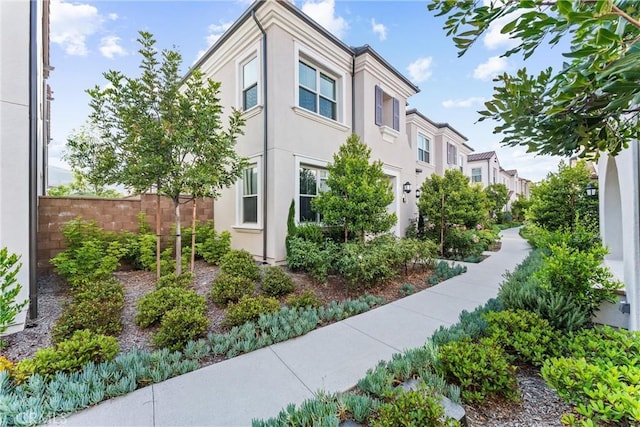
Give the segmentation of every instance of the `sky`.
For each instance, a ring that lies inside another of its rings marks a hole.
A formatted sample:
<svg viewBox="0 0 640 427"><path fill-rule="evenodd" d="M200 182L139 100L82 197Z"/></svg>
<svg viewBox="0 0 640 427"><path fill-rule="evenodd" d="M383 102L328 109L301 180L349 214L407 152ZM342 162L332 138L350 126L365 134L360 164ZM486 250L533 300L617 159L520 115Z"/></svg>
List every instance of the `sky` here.
<svg viewBox="0 0 640 427"><path fill-rule="evenodd" d="M427 10L428 1L401 1L295 0L295 5L347 44L353 46L369 45L422 90L410 98L408 108L416 108L434 121L448 123L467 137L469 145L477 152L496 150L502 168L518 170L519 176L535 181L542 179L550 172L556 170L559 158L526 153L526 148L501 147L501 136L493 134L494 122L477 122L483 102L491 98L493 91L492 77L505 71L512 72L525 65L531 74L552 65L556 69L562 64L561 45L553 49L544 48L524 63L520 58L500 56L516 42L493 27L461 58L452 41L442 29L444 19ZM152 1L83 1L51 0L51 63L55 68L49 80L53 93L51 130L52 138L49 148L49 163L53 166L68 168L62 158L67 137L84 124L89 114L87 89L107 84L102 74L109 70L117 70L129 75L137 75L140 61L136 39L140 30L152 32L160 49L177 48L183 56L184 71L198 59L250 5L248 0Z"/></svg>

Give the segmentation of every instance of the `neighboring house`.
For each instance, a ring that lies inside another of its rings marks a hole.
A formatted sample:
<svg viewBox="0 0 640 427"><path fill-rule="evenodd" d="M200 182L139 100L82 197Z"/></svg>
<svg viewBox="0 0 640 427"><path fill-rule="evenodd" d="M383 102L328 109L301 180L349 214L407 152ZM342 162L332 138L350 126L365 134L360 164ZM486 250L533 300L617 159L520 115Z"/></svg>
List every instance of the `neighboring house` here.
<svg viewBox="0 0 640 427"><path fill-rule="evenodd" d="M239 154L249 159L250 165L236 185L224 191L215 204L216 228L232 230L232 247L245 249L264 262L272 263L284 260L287 217L290 204L294 201L296 222L317 222L321 219L311 208L311 201L326 188L327 164L333 161L333 155L352 133L356 133L372 150L372 160L382 159L384 172L392 183L395 199L388 209L399 217L394 233L401 235L417 212L415 191L430 174L446 167L466 167L466 154L473 150L465 144L466 138L446 124L436 124L413 111L406 112L407 100L420 90L369 46L354 48L347 46L287 1L266 0L254 3L209 50L196 64L209 77L222 83L221 96L222 104L243 110L246 121L245 134L239 138L236 148ZM403 188L408 183L412 190L405 194ZM439 159L449 159L443 167Z"/></svg>
<svg viewBox="0 0 640 427"><path fill-rule="evenodd" d="M10 252L20 255L22 264L17 280L23 287L18 300L31 297L30 316L35 316L37 308L35 262L36 247L37 205L38 195L43 195L46 189L47 146L49 139L49 110L50 90L46 82L50 70L49 61L49 1L0 1L0 111L0 247L7 247ZM26 320L26 311L18 315L17 323L9 329L9 333L21 330Z"/></svg>
<svg viewBox="0 0 640 427"><path fill-rule="evenodd" d="M609 254L605 258L605 263L611 270L617 278L624 282L627 305L623 304L619 308L631 313L623 315L623 321L628 324L620 325L633 330L640 330L640 147L638 141L631 141L629 148L625 149L616 157L609 157L602 153L598 164L600 221L600 230L603 243L609 250Z"/></svg>

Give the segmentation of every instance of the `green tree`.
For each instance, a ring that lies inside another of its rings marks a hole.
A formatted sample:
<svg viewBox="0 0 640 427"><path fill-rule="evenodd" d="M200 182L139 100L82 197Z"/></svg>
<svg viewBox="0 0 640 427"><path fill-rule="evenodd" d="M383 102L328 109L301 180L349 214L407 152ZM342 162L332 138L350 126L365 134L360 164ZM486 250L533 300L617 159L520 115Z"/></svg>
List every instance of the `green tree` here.
<svg viewBox="0 0 640 427"><path fill-rule="evenodd" d="M90 171L89 176L102 184L121 184L140 193L154 189L173 200L176 228L176 273L181 274L181 258L180 195L217 197L221 189L235 183L246 163L234 151L236 138L242 134L243 121L240 112L233 110L226 129L222 125L223 107L220 100L220 83L205 78L200 70L194 69L184 80L178 72L183 58L177 50L163 50L160 59L152 34L145 32L139 32L140 77L129 77L118 71L109 70L103 75L109 83L104 89L97 86L87 91L90 96L91 122L98 132L97 144L90 148L70 141L70 150L77 150L78 167Z"/></svg>
<svg viewBox="0 0 640 427"><path fill-rule="evenodd" d="M536 224L550 231L561 229L573 229L577 218L587 224L591 231L597 231L598 205L597 198L586 196L586 187L591 181L591 174L584 161L579 161L573 168L561 161L557 173L549 173L545 179L531 188L530 206L527 212L527 219Z"/></svg>
<svg viewBox="0 0 640 427"><path fill-rule="evenodd" d="M421 194L418 204L420 215L424 216L428 224L427 228L432 230L432 236L440 246L440 253L444 253L444 242L450 228L454 225L463 225L470 228L483 223L487 218L487 203L486 196L478 185L470 185L469 180L460 170L446 170L444 177L433 174L422 183Z"/></svg>
<svg viewBox="0 0 640 427"><path fill-rule="evenodd" d="M506 205L509 199L509 191L506 185L499 183L488 185L484 190L485 195L487 202L487 207L490 215L493 219L497 213L502 211Z"/></svg>
<svg viewBox="0 0 640 427"><path fill-rule="evenodd" d="M557 45L563 39L569 41L569 51L563 54L567 59L561 70L545 69L537 75L529 75L524 68L511 75L506 73L498 77L493 99L485 103L486 110L480 112L480 120L491 119L502 123L493 131L503 135L503 144L511 146L520 145L538 153L568 156L578 153L595 156L604 149L614 156L632 140L640 139L638 123L640 91L640 20L637 0L509 0L488 2L468 0L433 0L428 8L439 16L446 16L444 30L452 37L461 57L491 25L502 25L501 32L510 35L518 44L503 55L521 54L527 60L541 44Z"/></svg>
<svg viewBox="0 0 640 427"><path fill-rule="evenodd" d="M118 198L123 196L114 189L98 185L91 185L83 174L73 169L73 182L66 184L62 184L48 189L47 194L51 196L61 197L70 196L99 197L106 198Z"/></svg>
<svg viewBox="0 0 640 427"><path fill-rule="evenodd" d="M529 208L531 204L530 200L523 194L519 194L515 201L512 202L511 208L511 212L515 221L520 221L524 220L526 212Z"/></svg>
<svg viewBox="0 0 640 427"><path fill-rule="evenodd" d="M15 318L27 304L28 300L18 303L14 302L23 287L17 282L16 277L22 265L19 261L19 257L14 254L9 254L8 249L5 247L0 249L0 334L4 333L15 320Z"/></svg>
<svg viewBox="0 0 640 427"><path fill-rule="evenodd" d="M353 133L333 157L333 163L328 166L327 191L321 193L312 202L313 209L321 213L324 223L330 226L338 226L343 229L345 242L347 241L349 232L356 233L362 242L366 233L379 233L388 231L397 221L396 213L389 213L387 207L394 199L391 183L384 174L381 161L370 162L371 149Z"/></svg>

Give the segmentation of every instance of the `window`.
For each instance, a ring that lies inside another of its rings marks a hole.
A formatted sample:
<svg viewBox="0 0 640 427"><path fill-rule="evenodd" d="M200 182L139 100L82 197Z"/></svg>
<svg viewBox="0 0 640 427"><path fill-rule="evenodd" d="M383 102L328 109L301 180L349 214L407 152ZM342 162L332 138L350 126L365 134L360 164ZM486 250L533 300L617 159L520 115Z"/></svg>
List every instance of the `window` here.
<svg viewBox="0 0 640 427"><path fill-rule="evenodd" d="M375 124L379 126L385 126L390 127L399 132L400 126L399 122L400 114L400 104L398 99L392 97L384 92L380 86L375 86Z"/></svg>
<svg viewBox="0 0 640 427"><path fill-rule="evenodd" d="M474 183L481 183L482 181L482 172L481 168L472 168L471 177L471 181Z"/></svg>
<svg viewBox="0 0 640 427"><path fill-rule="evenodd" d="M242 181L242 223L252 223L257 224L258 220L258 174L257 165L253 165L243 170Z"/></svg>
<svg viewBox="0 0 640 427"><path fill-rule="evenodd" d="M299 222L320 222L321 218L319 213L313 211L311 203L314 198L320 193L328 189L326 182L328 174L327 170L303 166L301 165L299 175Z"/></svg>
<svg viewBox="0 0 640 427"><path fill-rule="evenodd" d="M447 145L447 164L454 165L458 164L457 163L457 147L454 145L448 142Z"/></svg>
<svg viewBox="0 0 640 427"><path fill-rule="evenodd" d="M460 170L460 171L464 173L464 156L462 155L460 155L458 159L458 163Z"/></svg>
<svg viewBox="0 0 640 427"><path fill-rule="evenodd" d="M426 163L430 163L430 141L424 135L418 134L418 160Z"/></svg>
<svg viewBox="0 0 640 427"><path fill-rule="evenodd" d="M299 71L298 75L299 85L299 106L333 120L337 120L337 87L335 79L309 65L302 61L299 61Z"/></svg>
<svg viewBox="0 0 640 427"><path fill-rule="evenodd" d="M492 179L493 184L496 184L497 182L497 168L493 168L493 181Z"/></svg>
<svg viewBox="0 0 640 427"><path fill-rule="evenodd" d="M254 107L258 104L258 62L257 57L254 57L242 65L242 109L245 111Z"/></svg>

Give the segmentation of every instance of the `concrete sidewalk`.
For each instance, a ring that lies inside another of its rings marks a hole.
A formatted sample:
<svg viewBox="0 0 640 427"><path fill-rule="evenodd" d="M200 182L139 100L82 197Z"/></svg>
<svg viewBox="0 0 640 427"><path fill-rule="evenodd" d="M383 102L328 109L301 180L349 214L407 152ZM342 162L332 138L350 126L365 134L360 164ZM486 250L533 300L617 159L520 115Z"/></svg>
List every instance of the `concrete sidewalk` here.
<svg viewBox="0 0 640 427"><path fill-rule="evenodd" d="M440 325L449 325L457 322L461 310L471 310L496 296L505 270L511 270L526 257L530 249L528 245L518 234L518 228L502 232L502 249L479 264L467 264L467 272L423 291L362 314L313 331L304 336L258 350L136 391L125 396L110 400L64 419L66 426L250 426L252 419L273 417L289 403L300 403L319 390L331 392L344 391L352 387L381 359L390 359L393 353L422 345Z"/></svg>

